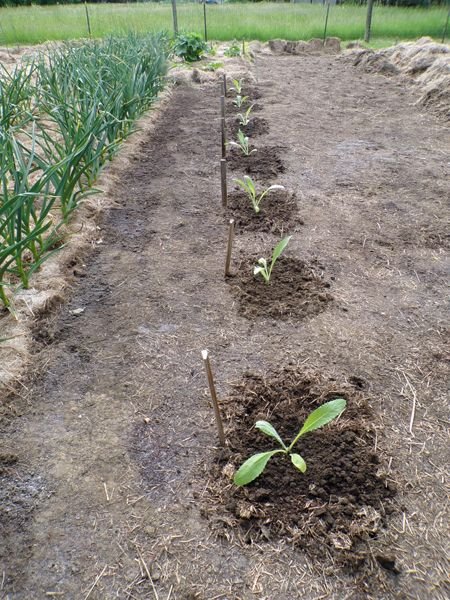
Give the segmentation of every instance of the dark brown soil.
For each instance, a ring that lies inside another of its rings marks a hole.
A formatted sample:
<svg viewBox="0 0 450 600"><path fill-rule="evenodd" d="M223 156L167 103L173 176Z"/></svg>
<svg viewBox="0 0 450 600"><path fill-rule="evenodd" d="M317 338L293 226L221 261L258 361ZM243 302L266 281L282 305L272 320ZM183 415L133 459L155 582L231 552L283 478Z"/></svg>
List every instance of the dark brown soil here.
<svg viewBox="0 0 450 600"><path fill-rule="evenodd" d="M258 113L264 109L261 104L254 102L252 98L248 97L244 104L238 108L234 102L234 95L228 98L226 104L226 116L231 115L231 118L236 117L237 114L242 113L252 104L252 113Z"/></svg>
<svg viewBox="0 0 450 600"><path fill-rule="evenodd" d="M228 278L232 293L238 303L238 312L248 319L254 320L270 318L299 320L316 315L325 310L332 297L328 290L330 284L324 280L323 266L319 264L307 265L302 261L282 255L277 261L268 285L261 276L255 277L253 273L253 268L257 263L259 256L255 254L252 258L243 258L236 267L236 273ZM266 256L272 253L269 251Z"/></svg>
<svg viewBox="0 0 450 600"><path fill-rule="evenodd" d="M261 203L260 208L260 212L256 213L247 195L242 191L236 191L228 194L228 204L226 212L227 218L233 218L235 221L236 232L241 232L248 231L273 233L280 235L288 233L293 233L297 226L303 224L303 220L298 217L298 203L295 195L286 190L273 190L267 194Z"/></svg>
<svg viewBox="0 0 450 600"><path fill-rule="evenodd" d="M354 567L359 567L369 554L367 547L360 543L375 535L387 522L386 516L392 512L393 506L390 500L396 492L396 485L386 479L386 466L382 467L375 448L374 419L365 396L351 385L328 381L322 377L290 367L266 376L246 374L241 382L234 387L232 395L223 402L229 425L227 449L218 452L204 513L211 514L216 531L226 526L227 520L219 521L213 519L216 513L226 509L232 516L230 523L241 528L242 535L248 543L270 538L274 535L287 535L296 544L318 559L327 559L330 554ZM325 402L341 396L347 400L347 409L339 420L300 439L295 448L307 461L307 471L302 475L294 468L287 457L273 456L262 475L248 486L237 488L229 483L232 474L246 458L255 453L278 448L273 440L254 428L256 420L269 420L287 444L292 441L310 412ZM215 510L211 510L211 503L215 503Z"/></svg>
<svg viewBox="0 0 450 600"><path fill-rule="evenodd" d="M227 120L227 135L229 139L233 140L237 139L237 134L240 128L251 140L255 137L263 135L269 132L269 128L268 123L265 119L258 117L252 116L248 124L244 126L240 125L238 118L231 118Z"/></svg>
<svg viewBox="0 0 450 600"><path fill-rule="evenodd" d="M273 147L260 145L252 145L250 139L250 150L256 148L257 151L246 156L237 148L232 148L229 152L227 158L228 164L231 170L242 171L251 176L268 181L276 177L285 171L285 167L281 158L282 150L280 147Z"/></svg>
<svg viewBox="0 0 450 600"><path fill-rule="evenodd" d="M223 280L226 217L220 207L218 124L218 85L177 85L155 128L135 149L134 161L111 172L115 208L102 216L93 250L68 268L72 283L68 302L36 323L34 360L18 394L1 403L0 451L3 459L0 487L0 595L15 600L55 597L95 600L188 600L318 600L446 600L449 596L446 558L448 439L448 311L444 301L448 279L448 253L442 241L448 212L449 138L446 127L413 104L415 97L397 79L370 75L335 56L260 56L252 67L262 94L260 116L269 122L269 132L257 138L257 148L276 148L285 171L278 177L263 171L261 183L280 183L296 196L305 223L274 270L274 284L286 265L286 298L265 299L276 288L255 282L248 259L269 253L279 237L249 230L236 237L232 279ZM289 438L306 412L303 397L313 406L336 395L345 395L351 408L337 423L304 439L300 447L310 467L304 479L276 460L263 478L245 490L235 490L218 463L216 431L200 352L208 347L219 399L228 398L225 417L231 444L228 459L235 467L265 440L251 428L259 415L268 417ZM364 569L348 574L336 560L355 566L364 560ZM288 515L275 511L284 494L290 498ZM290 318L269 315L276 301ZM253 306L249 295L256 284L263 295ZM213 503L207 520L202 515L208 495ZM257 404L254 390L273 399ZM391 501L399 510L388 514ZM232 381L242 382L232 393Z"/></svg>

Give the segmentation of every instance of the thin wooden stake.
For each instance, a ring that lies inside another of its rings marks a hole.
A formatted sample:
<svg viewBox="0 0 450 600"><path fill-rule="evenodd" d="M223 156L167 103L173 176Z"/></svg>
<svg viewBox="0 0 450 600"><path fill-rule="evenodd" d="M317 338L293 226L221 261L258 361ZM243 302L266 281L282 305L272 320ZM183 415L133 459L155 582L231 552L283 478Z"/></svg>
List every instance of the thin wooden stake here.
<svg viewBox="0 0 450 600"><path fill-rule="evenodd" d="M223 93L224 97L227 97L227 78L225 72L223 75Z"/></svg>
<svg viewBox="0 0 450 600"><path fill-rule="evenodd" d="M226 159L222 158L220 161L221 175L221 187L222 205L225 209L227 206L227 163Z"/></svg>
<svg viewBox="0 0 450 600"><path fill-rule="evenodd" d="M232 248L234 236L234 219L229 220L229 226L228 239L226 259L225 270L225 276L231 275L230 274L230 268L232 252Z"/></svg>
<svg viewBox="0 0 450 600"><path fill-rule="evenodd" d="M224 119L225 119L225 96L223 95L222 94L220 98L221 114L221 118Z"/></svg>
<svg viewBox="0 0 450 600"><path fill-rule="evenodd" d="M221 139L222 155L222 159L226 159L226 125L225 118L221 118Z"/></svg>
<svg viewBox="0 0 450 600"><path fill-rule="evenodd" d="M213 404L219 439L221 445L225 447L225 438L222 421L215 388L214 383L213 377L208 354L208 350L202 350L202 357L204 362L207 375L211 398Z"/></svg>

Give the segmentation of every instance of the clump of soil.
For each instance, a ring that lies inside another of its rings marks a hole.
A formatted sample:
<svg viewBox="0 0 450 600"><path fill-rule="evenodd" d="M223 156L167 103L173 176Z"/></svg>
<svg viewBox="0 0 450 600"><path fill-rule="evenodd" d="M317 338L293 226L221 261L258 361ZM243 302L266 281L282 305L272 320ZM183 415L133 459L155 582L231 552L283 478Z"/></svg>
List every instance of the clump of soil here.
<svg viewBox="0 0 450 600"><path fill-rule="evenodd" d="M18 461L18 456L11 453L6 453L0 452L0 476L4 473L8 472L8 469Z"/></svg>
<svg viewBox="0 0 450 600"><path fill-rule="evenodd" d="M354 567L360 566L366 558L363 541L374 536L386 522L386 516L393 511L392 499L396 492L395 486L384 478L380 459L374 448L374 434L370 424L373 418L366 399L360 391L350 384L341 384L313 373L304 373L296 367L287 367L266 377L247 372L224 402L224 408L229 426L226 449L218 451L208 486L208 505L204 510L217 533L226 535L226 529L230 527L247 543L260 539L284 536L316 558L325 559L329 554ZM286 443L293 439L310 412L325 402L343 396L347 401L347 408L338 420L301 438L295 448L307 461L307 472L301 475L287 457L277 456L271 459L263 474L248 486L238 488L232 482L233 474L243 461L254 453L277 448L276 442L254 428L255 421L262 419L270 421Z"/></svg>
<svg viewBox="0 0 450 600"><path fill-rule="evenodd" d="M252 320L269 317L282 320L293 318L302 319L316 315L323 311L333 298L328 291L330 284L324 280L322 273L324 268L318 264L308 265L302 261L284 256L279 258L274 268L269 284L266 284L262 277L253 275L253 269L260 257L255 255L242 261L234 275L229 276L227 280L231 287L231 292L238 302L238 310L241 315Z"/></svg>
<svg viewBox="0 0 450 600"><path fill-rule="evenodd" d="M268 179L275 177L285 171L284 164L280 156L281 149L277 147L272 147L267 146L257 148L256 151L247 156L243 155L239 148L232 148L228 155L228 164L231 169L243 171L248 175ZM253 149L252 145L250 143L250 149Z"/></svg>
<svg viewBox="0 0 450 600"><path fill-rule="evenodd" d="M268 123L265 119L258 117L250 117L250 120L248 124L244 126L239 124L239 120L236 116L235 118L229 119L227 123L227 129L228 137L233 140L237 139L237 135L240 128L245 134L245 135L251 138L268 133L269 129Z"/></svg>
<svg viewBox="0 0 450 600"><path fill-rule="evenodd" d="M259 214L255 212L250 200L245 192L239 190L228 194L227 217L235 219L235 224L237 231L249 231L268 232L278 234L282 234L288 231L292 231L296 223L303 224L303 221L297 217L297 204L295 194L289 192L285 190L274 190L268 193L261 202Z"/></svg>
<svg viewBox="0 0 450 600"><path fill-rule="evenodd" d="M262 94L258 88L248 83L244 83L243 88L243 95L248 97L251 102L262 98Z"/></svg>

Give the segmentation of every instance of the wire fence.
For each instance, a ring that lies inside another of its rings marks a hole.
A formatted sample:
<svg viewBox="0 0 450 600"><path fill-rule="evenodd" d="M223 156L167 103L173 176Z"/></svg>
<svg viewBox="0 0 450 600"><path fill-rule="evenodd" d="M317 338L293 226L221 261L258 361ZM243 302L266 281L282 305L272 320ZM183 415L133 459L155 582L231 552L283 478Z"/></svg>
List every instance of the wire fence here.
<svg viewBox="0 0 450 600"><path fill-rule="evenodd" d="M303 40L322 37L326 35L339 37L344 41L364 39L366 25L366 6L357 4L343 4L299 2L289 3L253 3L231 2L211 4L220 0L209 0L204 4L200 2L188 2L177 0L177 12L178 30L205 34L210 40L225 41L238 39L266 41L270 39ZM161 2L65 4L8 8L0 8L0 45L33 44L56 40L65 40L91 36L95 37L132 32L144 33L163 30L173 32L172 0ZM375 4L371 29L373 38L391 40L413 39L427 35L439 40L448 38L448 8L443 7L411 8L400 8Z"/></svg>

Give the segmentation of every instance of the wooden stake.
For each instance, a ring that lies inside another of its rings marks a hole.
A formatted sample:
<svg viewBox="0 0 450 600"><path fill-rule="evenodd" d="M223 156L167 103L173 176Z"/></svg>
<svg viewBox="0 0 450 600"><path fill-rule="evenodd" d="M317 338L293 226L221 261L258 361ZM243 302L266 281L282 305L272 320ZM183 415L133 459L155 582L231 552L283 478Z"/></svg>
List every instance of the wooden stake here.
<svg viewBox="0 0 450 600"><path fill-rule="evenodd" d="M225 118L221 118L221 137L222 155L222 159L226 159L226 127Z"/></svg>
<svg viewBox="0 0 450 600"><path fill-rule="evenodd" d="M232 248L234 236L234 219L229 220L229 226L228 239L226 259L225 270L225 276L231 275L230 274L230 268L232 252Z"/></svg>
<svg viewBox="0 0 450 600"><path fill-rule="evenodd" d="M221 118L225 119L225 96L223 95L222 94L220 98L221 112Z"/></svg>
<svg viewBox="0 0 450 600"><path fill-rule="evenodd" d="M223 93L224 97L227 97L227 78L225 72L223 75Z"/></svg>
<svg viewBox="0 0 450 600"><path fill-rule="evenodd" d="M214 383L213 377L207 350L202 350L202 356L205 366L212 402L214 409L216 422L218 430L219 441L222 446L225 446L225 438L222 421L215 388Z"/></svg>
<svg viewBox="0 0 450 600"><path fill-rule="evenodd" d="M220 161L221 173L221 189L222 201L222 205L225 209L227 206L227 163L226 159L222 158Z"/></svg>

